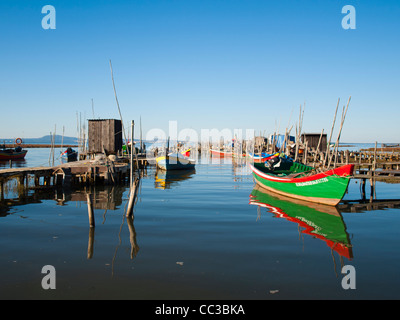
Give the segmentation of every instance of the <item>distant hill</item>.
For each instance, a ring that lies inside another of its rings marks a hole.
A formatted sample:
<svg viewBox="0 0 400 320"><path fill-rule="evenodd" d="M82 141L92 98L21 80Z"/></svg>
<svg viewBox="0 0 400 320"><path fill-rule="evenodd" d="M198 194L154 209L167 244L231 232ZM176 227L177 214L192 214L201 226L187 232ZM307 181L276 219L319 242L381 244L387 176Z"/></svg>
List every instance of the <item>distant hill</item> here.
<svg viewBox="0 0 400 320"><path fill-rule="evenodd" d="M51 144L52 140L52 136L48 135L46 135L40 138L22 138L23 142L23 144ZM72 145L77 145L79 140L75 137L65 137L67 136L62 137L61 135L55 135L55 144L59 144L63 143L65 145L69 144ZM0 139L0 143L10 144L14 143L14 139L7 138L5 139Z"/></svg>

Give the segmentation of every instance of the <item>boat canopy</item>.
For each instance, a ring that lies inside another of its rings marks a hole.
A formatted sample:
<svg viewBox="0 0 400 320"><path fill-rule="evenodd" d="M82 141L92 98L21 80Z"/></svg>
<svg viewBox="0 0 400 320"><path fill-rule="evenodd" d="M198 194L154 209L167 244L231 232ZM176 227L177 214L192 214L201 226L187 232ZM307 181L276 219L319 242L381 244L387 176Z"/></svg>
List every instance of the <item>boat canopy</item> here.
<svg viewBox="0 0 400 320"><path fill-rule="evenodd" d="M277 148L281 148L281 147L284 143L285 139L285 135L278 135L274 137L276 142L275 144ZM288 141L285 142L289 144L289 145L295 143L295 137L293 136L288 136ZM271 143L273 140L273 135L270 139ZM285 149L286 145L286 143L284 146Z"/></svg>

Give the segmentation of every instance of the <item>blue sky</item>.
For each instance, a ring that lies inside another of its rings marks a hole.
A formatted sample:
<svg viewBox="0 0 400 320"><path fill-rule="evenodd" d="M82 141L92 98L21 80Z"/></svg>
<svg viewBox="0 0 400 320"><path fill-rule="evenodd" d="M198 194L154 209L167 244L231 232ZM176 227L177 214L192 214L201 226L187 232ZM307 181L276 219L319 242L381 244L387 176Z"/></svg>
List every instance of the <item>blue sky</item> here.
<svg viewBox="0 0 400 320"><path fill-rule="evenodd" d="M1 72L0 77L0 137L40 137L54 131L55 125L60 135L64 126L66 135L77 136L77 114L84 119L93 118L92 99L96 118L119 118L112 85L109 63L111 58L121 112L126 126L134 119L137 125L141 116L144 134L153 127L168 131L168 121L177 121L180 129L252 129L270 134L279 125L282 132L288 124L296 125L300 105L305 105L303 129L307 132L330 131L338 97L341 107L352 97L342 134L342 142L400 142L400 94L399 86L400 64L400 1L312 0L308 1L220 0L56 1L37 1L1 0L0 5ZM42 6L50 4L56 8L56 30L42 29ZM344 5L353 5L356 10L356 30L343 30L341 23L344 16L341 11Z"/></svg>

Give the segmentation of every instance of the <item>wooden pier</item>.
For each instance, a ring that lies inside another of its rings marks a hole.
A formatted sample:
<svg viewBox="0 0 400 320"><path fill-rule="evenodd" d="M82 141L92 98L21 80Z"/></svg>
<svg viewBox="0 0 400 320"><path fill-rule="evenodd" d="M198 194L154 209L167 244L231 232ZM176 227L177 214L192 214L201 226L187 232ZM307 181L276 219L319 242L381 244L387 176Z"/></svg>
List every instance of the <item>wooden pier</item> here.
<svg viewBox="0 0 400 320"><path fill-rule="evenodd" d="M14 179L18 181L18 188L40 188L55 187L59 186L68 187L75 185L115 184L124 182L130 178L130 165L128 160L123 158L116 161L112 161L107 158L102 159L84 160L66 163L56 166L40 167L12 168L0 170L0 179L1 195L3 198L4 190L4 186L9 180ZM133 164L132 168L136 171L139 168L146 168L149 161L145 158L138 158Z"/></svg>

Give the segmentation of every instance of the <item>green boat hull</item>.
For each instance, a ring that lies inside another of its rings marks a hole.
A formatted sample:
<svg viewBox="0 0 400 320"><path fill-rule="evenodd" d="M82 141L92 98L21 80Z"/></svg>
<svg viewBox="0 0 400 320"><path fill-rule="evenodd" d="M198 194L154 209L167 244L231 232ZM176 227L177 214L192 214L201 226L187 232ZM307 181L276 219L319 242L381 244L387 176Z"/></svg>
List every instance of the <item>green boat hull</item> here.
<svg viewBox="0 0 400 320"><path fill-rule="evenodd" d="M251 165L254 178L257 184L266 189L282 195L298 199L335 206L341 201L347 189L354 166L350 165L345 166L335 169L320 173L307 175L303 170L307 170L311 167L295 168L286 172L272 172L262 168L260 165L256 167ZM297 173L297 177L292 176Z"/></svg>

